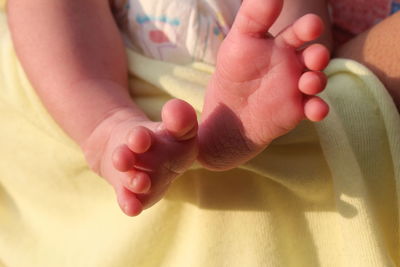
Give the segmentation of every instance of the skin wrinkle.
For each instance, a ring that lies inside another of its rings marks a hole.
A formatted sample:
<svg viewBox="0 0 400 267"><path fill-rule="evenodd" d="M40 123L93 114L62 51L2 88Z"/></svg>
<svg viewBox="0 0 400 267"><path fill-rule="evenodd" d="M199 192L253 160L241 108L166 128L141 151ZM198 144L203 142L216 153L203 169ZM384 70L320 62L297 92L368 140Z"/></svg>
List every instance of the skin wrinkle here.
<svg viewBox="0 0 400 267"><path fill-rule="evenodd" d="M217 91L219 92L228 93L231 90L237 92L236 87L242 87L244 83L242 82L233 82L228 79L226 79L222 77L218 78L214 78L212 82L219 88L221 88L222 89ZM252 85L244 86L246 89L246 91L250 90L254 91L255 90L251 88L257 88L257 86L260 82L260 79L256 79L251 81L247 81L246 84L250 84ZM247 104L248 98L246 97L240 96L240 97L236 99L238 103L236 104L242 106L246 104ZM228 80L229 83L233 83L234 85L235 86L231 86L229 90L226 90L224 84L223 86L222 81L226 82ZM216 75L220 76L220 72L215 74ZM234 94L235 99L237 96ZM253 85L253 83L255 84L257 85ZM247 92L245 92L246 94L247 96Z"/></svg>
<svg viewBox="0 0 400 267"><path fill-rule="evenodd" d="M209 128L218 129L218 132L224 132L224 135L216 135L214 130L210 134L215 136L209 142L205 144L207 150L213 152L207 160L207 161L215 166L218 165L222 170L225 166L229 166L237 156L246 155L254 149L254 144L247 138L240 120L227 106L220 104L209 117L212 122L211 126L208 124ZM212 118L215 116L217 118L224 117L225 119L216 123L216 119ZM226 153L230 154L232 157L225 157ZM237 130L233 131L232 132L232 125L237 125L233 128ZM207 120L203 123L207 124Z"/></svg>
<svg viewBox="0 0 400 267"><path fill-rule="evenodd" d="M238 85L236 86L239 87L244 87L242 83L250 84L252 85L246 86L247 90L252 90L254 93L255 89L248 89L251 88L258 88L260 84L264 78L265 74L266 71L262 71L262 69L268 69L271 64L271 59L270 55L267 55L263 58L258 58L256 62L254 62L254 63L257 68L257 70L258 74L254 76L259 77L252 80L246 79L246 81L239 81L230 79L229 75L225 75L225 73L230 73L224 70L228 63L223 62L219 66L221 71L216 74L221 78L215 80L227 80L229 83ZM278 64L273 67L273 69L278 68L282 62L278 62ZM219 88L223 88L223 84L219 83ZM231 37L230 42L234 42ZM252 93L248 96L251 97Z"/></svg>
<svg viewBox="0 0 400 267"><path fill-rule="evenodd" d="M261 103L254 104L253 102L253 106L257 106L260 107L265 105L272 106L272 105L277 106L277 108L284 106L284 103L281 103L281 101L276 101L281 98L279 91L280 89L276 87L275 88L268 84L280 84L281 81L273 81L276 79L274 73L278 73L279 75L279 70L283 64L287 64L284 62L280 62L272 68L268 74L268 76L264 77L262 83L261 87L269 88L269 93L267 103L259 96L257 95L263 92L257 92L257 94L251 96L252 99L257 99L253 101L260 102L265 102ZM265 115L271 118L273 126L272 124L267 131L271 134L259 133L258 136L270 136L273 131L269 130L272 128L278 128L282 131L286 132L293 129L291 128L283 128L280 123L273 122L275 117L270 114ZM264 140L263 138L257 137L262 143L267 142L268 144L272 140ZM293 97L297 97L299 92L295 91L293 93ZM255 117L256 118L255 114L250 114L253 122ZM270 109L270 112L276 112L276 109ZM259 112L258 110L252 111L258 114ZM258 124L259 122L257 121L253 124Z"/></svg>
<svg viewBox="0 0 400 267"><path fill-rule="evenodd" d="M271 55L274 52L272 51L271 50L271 54L265 56L266 57L260 58L258 58L255 65L257 69L258 75L262 79L263 79L267 72L266 70L270 68L272 60L272 59ZM276 66L272 67L275 68ZM264 70L264 71L261 70L265 69ZM272 50L274 49L270 49Z"/></svg>

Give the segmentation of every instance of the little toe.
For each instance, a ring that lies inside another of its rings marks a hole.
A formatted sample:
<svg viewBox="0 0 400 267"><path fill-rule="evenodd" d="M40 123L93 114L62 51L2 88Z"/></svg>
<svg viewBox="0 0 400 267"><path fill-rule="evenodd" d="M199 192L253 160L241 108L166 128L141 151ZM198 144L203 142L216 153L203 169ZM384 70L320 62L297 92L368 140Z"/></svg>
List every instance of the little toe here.
<svg viewBox="0 0 400 267"><path fill-rule="evenodd" d="M112 156L112 160L114 167L118 170L122 172L125 172L133 168L135 161L135 156L133 152L125 145L122 145L115 150Z"/></svg>
<svg viewBox="0 0 400 267"><path fill-rule="evenodd" d="M151 180L147 173L146 173L142 171L135 170L131 170L127 172L126 178L122 182L127 189L134 193L139 194L143 194L148 193L151 187Z"/></svg>
<svg viewBox="0 0 400 267"><path fill-rule="evenodd" d="M320 44L313 44L305 48L301 53L301 59L306 67L310 70L318 71L322 71L328 64L329 63L330 55L329 50L324 46Z"/></svg>
<svg viewBox="0 0 400 267"><path fill-rule="evenodd" d="M121 186L121 187L116 190L118 203L121 209L126 215L131 216L135 216L139 215L142 211L143 210L143 206L134 193Z"/></svg>
<svg viewBox="0 0 400 267"><path fill-rule="evenodd" d="M146 152L151 146L153 137L152 136L152 132L148 129L144 127L140 126L139 126L135 128L129 133L129 134L127 142L128 147L135 153L140 154Z"/></svg>
<svg viewBox="0 0 400 267"><path fill-rule="evenodd" d="M178 140L182 141L184 140L188 140L196 136L197 134L198 125L196 113L192 106L184 101L177 99L172 99L165 104L162 110L162 120L165 128L169 133L171 135Z"/></svg>
<svg viewBox="0 0 400 267"><path fill-rule="evenodd" d="M300 18L290 26L284 30L276 37L276 41L279 43L291 46L295 48L299 48L300 47L307 42L313 41L321 35L323 31L324 26L322 21L317 15L313 14L307 14Z"/></svg>
<svg viewBox="0 0 400 267"><path fill-rule="evenodd" d="M307 97L304 104L304 113L307 119L311 121L317 122L323 120L327 115L329 111L329 107L327 103L320 98L316 96L311 96L313 97Z"/></svg>
<svg viewBox="0 0 400 267"><path fill-rule="evenodd" d="M320 72L313 71L309 71L304 73L303 73L299 80L298 86L300 91L305 94L308 95L314 95L319 93L323 91L326 85L327 79L324 73Z"/></svg>

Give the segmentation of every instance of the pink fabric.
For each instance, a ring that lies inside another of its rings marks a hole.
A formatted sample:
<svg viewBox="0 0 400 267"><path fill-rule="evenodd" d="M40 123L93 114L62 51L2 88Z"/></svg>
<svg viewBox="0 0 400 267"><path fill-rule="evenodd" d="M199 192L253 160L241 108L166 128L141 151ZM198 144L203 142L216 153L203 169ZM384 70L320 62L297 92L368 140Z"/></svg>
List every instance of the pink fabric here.
<svg viewBox="0 0 400 267"><path fill-rule="evenodd" d="M335 46L341 45L356 35L368 29L391 14L394 5L398 6L399 0L329 0L330 4L332 21L333 35L335 42Z"/></svg>
<svg viewBox="0 0 400 267"><path fill-rule="evenodd" d="M371 27L378 22L385 18L390 14L392 1L390 0L330 0L330 4L332 9L332 17L334 25L339 28L352 34L357 34L362 32Z"/></svg>

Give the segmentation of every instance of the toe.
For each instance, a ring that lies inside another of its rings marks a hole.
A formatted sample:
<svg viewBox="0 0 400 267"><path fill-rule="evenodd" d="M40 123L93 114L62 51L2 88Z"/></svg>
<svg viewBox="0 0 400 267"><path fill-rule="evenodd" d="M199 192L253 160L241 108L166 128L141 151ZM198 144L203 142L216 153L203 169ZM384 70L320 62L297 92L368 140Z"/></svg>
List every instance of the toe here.
<svg viewBox="0 0 400 267"><path fill-rule="evenodd" d="M314 95L319 93L322 92L326 85L327 80L325 74L321 72L309 71L304 73L303 73L299 80L299 85L298 83L299 90L303 93L307 95Z"/></svg>
<svg viewBox="0 0 400 267"><path fill-rule="evenodd" d="M304 113L307 119L316 122L323 120L327 115L329 111L329 107L326 102L325 102L320 98L316 96L311 96L313 97L309 97L305 100L304 109Z"/></svg>
<svg viewBox="0 0 400 267"><path fill-rule="evenodd" d="M169 133L172 136L178 140L187 140L192 138L197 135L197 130L198 126L196 113L192 106L185 102L178 99L174 99L167 102L164 106L162 112L162 120L165 128Z"/></svg>
<svg viewBox="0 0 400 267"><path fill-rule="evenodd" d="M284 30L276 37L276 41L282 44L291 46L295 48L299 48L300 47L307 42L313 41L321 35L323 31L323 23L321 19L317 15L311 14L307 14L300 18L290 26Z"/></svg>
<svg viewBox="0 0 400 267"><path fill-rule="evenodd" d="M142 204L144 209L146 209L152 206L162 199L166 193L169 187L168 183L167 185L159 186L155 187L157 188L152 188L152 190L151 194L143 194L137 195L137 197Z"/></svg>
<svg viewBox="0 0 400 267"><path fill-rule="evenodd" d="M151 185L151 180L147 173L146 173L142 171L134 170L130 170L132 171L127 172L126 178L122 181L125 187L132 192L138 194L144 194L149 192Z"/></svg>
<svg viewBox="0 0 400 267"><path fill-rule="evenodd" d="M310 70L321 71L328 65L330 57L329 50L324 46L320 44L312 44L301 52L301 59L306 67Z"/></svg>
<svg viewBox="0 0 400 267"><path fill-rule="evenodd" d="M128 137L127 144L129 148L130 149L135 153L140 154L145 152L151 147L152 141L152 132L148 129L144 127L140 126L138 126L130 132Z"/></svg>
<svg viewBox="0 0 400 267"><path fill-rule="evenodd" d="M116 190L117 194L117 198L119 205L121 209L126 215L131 216L135 216L139 215L142 211L143 210L143 206L134 193L121 186L121 187Z"/></svg>
<svg viewBox="0 0 400 267"><path fill-rule="evenodd" d="M114 167L118 170L122 172L125 172L133 168L135 161L135 156L133 152L125 145L122 145L115 150L112 156L112 160Z"/></svg>
<svg viewBox="0 0 400 267"><path fill-rule="evenodd" d="M274 23L278 16L282 8L283 2L282 0L273 0L265 1L261 5L259 0L244 0L238 12L233 25L231 31L232 32L243 34L251 36L256 36L265 37L265 32L266 34L273 23Z"/></svg>

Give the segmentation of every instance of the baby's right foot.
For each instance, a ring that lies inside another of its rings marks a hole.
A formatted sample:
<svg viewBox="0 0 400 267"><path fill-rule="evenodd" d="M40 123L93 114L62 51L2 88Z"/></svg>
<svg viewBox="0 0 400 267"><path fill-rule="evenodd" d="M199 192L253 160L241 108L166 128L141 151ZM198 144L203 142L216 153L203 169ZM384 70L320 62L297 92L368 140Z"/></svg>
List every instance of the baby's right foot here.
<svg viewBox="0 0 400 267"><path fill-rule="evenodd" d="M268 36L267 32L278 16L282 7L282 0L270 0L266 1L252 0L244 0L231 29L221 46L218 54L216 70L208 86L199 134L199 161L207 168L217 170L223 170L235 167L247 161L263 150L274 139L285 134L295 127L302 119L307 118L313 121L321 121L329 111L326 103L315 95L324 89L327 79L321 71L325 68L329 60L329 51L321 45L313 44L300 51L298 50L307 42L315 40L323 31L323 22L315 15L305 15L275 37Z"/></svg>
<svg viewBox="0 0 400 267"><path fill-rule="evenodd" d="M175 99L166 103L162 109L162 122L154 122L144 118L138 119L130 115L129 110L117 113L102 124L95 133L86 147L86 156L93 169L113 186L117 196L117 200L124 213L131 216L138 215L142 210L151 206L161 199L174 179L188 169L197 157L197 118L194 109L188 104L180 100Z"/></svg>

